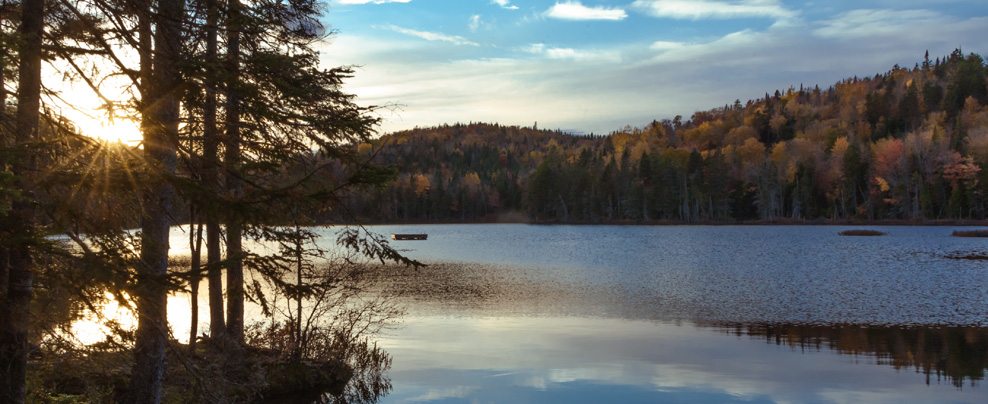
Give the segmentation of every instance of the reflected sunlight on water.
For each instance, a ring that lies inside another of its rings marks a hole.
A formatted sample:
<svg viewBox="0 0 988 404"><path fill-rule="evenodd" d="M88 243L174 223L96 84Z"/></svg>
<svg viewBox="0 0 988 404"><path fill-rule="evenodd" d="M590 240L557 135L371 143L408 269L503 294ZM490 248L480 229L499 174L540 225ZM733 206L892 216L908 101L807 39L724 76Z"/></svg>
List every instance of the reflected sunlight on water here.
<svg viewBox="0 0 988 404"><path fill-rule="evenodd" d="M112 294L107 293L106 297L109 301L100 308L101 313L94 313L87 309L83 312L81 320L74 321L70 328L73 337L80 343L84 345L89 345L105 341L108 335L112 335L111 329L105 325L109 322L116 322L122 329L129 330L135 329L137 325L136 318L130 309L122 306L113 298Z"/></svg>
<svg viewBox="0 0 988 404"><path fill-rule="evenodd" d="M100 308L101 312L97 315L86 308L81 319L73 322L70 328L72 334L77 341L85 346L105 341L108 335L113 335L112 329L106 325L114 322L124 331L135 331L137 326L137 319L132 309L121 305L108 294L108 302ZM191 323L191 306L188 293L168 296L168 313L169 327L175 339L181 343L188 343ZM199 332L208 331L208 307L200 307L199 318L207 320L199 322ZM206 299L205 293L199 299Z"/></svg>
<svg viewBox="0 0 988 404"><path fill-rule="evenodd" d="M639 226L413 225L368 227L379 233L429 233L429 241L393 242L409 256L431 264L418 270L392 268L380 278L382 289L396 294L409 311L402 327L385 336L380 344L395 358L391 374L394 391L381 402L537 402L542 403L615 402L988 402L988 390L983 387L988 361L988 271L981 262L949 259L950 253L988 250L981 240L950 237L951 227L880 227L888 236L865 238L838 237L844 226ZM179 294L169 297L169 321L176 340L187 342L189 329L189 295ZM199 333L209 330L206 282L200 286ZM172 236L173 256L188 255L188 235L176 227ZM82 322L72 328L88 341L99 342L102 327ZM126 310L111 304L105 310L123 323L134 325ZM318 228L325 248L332 243L337 228ZM263 320L257 307L248 304L247 320Z"/></svg>

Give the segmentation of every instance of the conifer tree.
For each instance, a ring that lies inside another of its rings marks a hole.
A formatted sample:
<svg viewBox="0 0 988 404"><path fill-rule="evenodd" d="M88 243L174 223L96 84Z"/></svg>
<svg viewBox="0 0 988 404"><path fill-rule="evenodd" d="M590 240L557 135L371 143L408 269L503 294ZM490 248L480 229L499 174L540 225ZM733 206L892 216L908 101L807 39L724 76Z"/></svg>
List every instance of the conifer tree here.
<svg viewBox="0 0 988 404"><path fill-rule="evenodd" d="M43 25L45 0L22 0L21 5L21 19L18 31L18 73L17 110L13 136L14 148L19 156L10 162L15 186L19 195L14 195L10 210L2 212L4 254L0 254L0 274L6 278L0 281L0 400L14 404L25 403L28 347L28 330L30 322L30 306L35 265L33 256L38 234L36 227L33 184L39 161L36 146L39 142L40 105Z"/></svg>

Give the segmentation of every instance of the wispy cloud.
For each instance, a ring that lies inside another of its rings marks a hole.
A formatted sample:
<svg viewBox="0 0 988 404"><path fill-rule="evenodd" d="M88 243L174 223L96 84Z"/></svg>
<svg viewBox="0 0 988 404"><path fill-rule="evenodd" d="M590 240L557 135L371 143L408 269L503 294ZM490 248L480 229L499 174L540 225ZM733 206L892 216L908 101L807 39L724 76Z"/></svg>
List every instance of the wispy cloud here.
<svg viewBox="0 0 988 404"><path fill-rule="evenodd" d="M655 41L650 47L650 49L658 51L665 51L679 49L683 48L688 45L682 42L660 41Z"/></svg>
<svg viewBox="0 0 988 404"><path fill-rule="evenodd" d="M936 12L925 10L906 10L902 11L886 10L862 9L842 13L831 20L821 21L822 27L815 30L814 35L826 38L847 38L868 37L878 35L897 35L906 34L911 28L936 24L951 25L956 21L949 21L943 16Z"/></svg>
<svg viewBox="0 0 988 404"><path fill-rule="evenodd" d="M469 20L468 26L471 32L476 32L480 29L490 30L492 28L492 24L482 20L480 15L472 15Z"/></svg>
<svg viewBox="0 0 988 404"><path fill-rule="evenodd" d="M662 19L638 18L660 13L661 8L632 8L633 0L618 2L553 0L535 8L519 1L525 11L502 10L497 2L482 0L472 10L459 8L446 17L445 29L401 21L429 21L438 11L429 8L421 19L406 19L421 6L448 8L435 2L390 3L398 7L348 6L388 11L367 13L367 21L340 20L340 35L332 37L323 56L325 66L352 65L363 66L345 88L358 95L361 105L402 105L393 115L383 112L382 132L454 122L483 121L528 125L537 120L540 126L569 128L604 133L617 128L704 110L734 99L745 100L801 83L825 87L850 75L885 71L893 65L912 66L928 48L931 55L943 55L958 46L977 52L988 48L988 17L981 6L963 10L927 3L913 7L901 6L894 0L875 0L871 10L847 10L845 2L817 2L812 6L797 6L788 1L696 0L697 9L668 9ZM548 9L558 2L593 11L593 7L621 8L616 15L628 14L618 23L624 28L593 39L593 45L573 41L586 31L583 22L558 19L555 24L528 24L525 31L481 40L480 35L497 15L498 29L507 25L508 17L550 20ZM663 2L638 0L635 7L652 6ZM722 25L726 18L738 19Z"/></svg>
<svg viewBox="0 0 988 404"><path fill-rule="evenodd" d="M764 18L770 18L778 20L783 20L795 18L797 13L786 8L777 0L740 0L726 1L704 0L637 0L632 3L631 7L653 17L679 19L692 19L696 20L707 19Z"/></svg>
<svg viewBox="0 0 988 404"><path fill-rule="evenodd" d="M514 5L510 5L510 0L492 0L490 4L495 4L503 8L512 10L516 10L519 8L518 7Z"/></svg>
<svg viewBox="0 0 988 404"><path fill-rule="evenodd" d="M623 9L598 7L588 7L578 2L568 2L564 3L557 3L546 11L544 15L551 18L574 20L609 20L616 21L625 19L628 15Z"/></svg>
<svg viewBox="0 0 988 404"><path fill-rule="evenodd" d="M544 44L538 43L540 44L531 44L521 49L523 50L523 51L534 54L543 54L545 51L545 44Z"/></svg>
<svg viewBox="0 0 988 404"><path fill-rule="evenodd" d="M375 4L394 3L407 3L412 0L339 0L339 4L366 4L371 3Z"/></svg>
<svg viewBox="0 0 988 404"><path fill-rule="evenodd" d="M613 51L587 50L578 50L571 48L554 48L548 47L544 44L539 43L537 44L532 44L522 48L525 52L538 55L543 55L549 59L565 60L584 61L611 62L621 62L621 56L619 52Z"/></svg>
<svg viewBox="0 0 988 404"><path fill-rule="evenodd" d="M472 32L476 32L477 30L480 26L480 15L472 15L470 18L468 26Z"/></svg>
<svg viewBox="0 0 988 404"><path fill-rule="evenodd" d="M393 25L386 25L378 27L403 34L431 41L438 41L449 42L457 45L480 46L478 43L470 41L468 39L458 36L432 32L414 30L400 27Z"/></svg>

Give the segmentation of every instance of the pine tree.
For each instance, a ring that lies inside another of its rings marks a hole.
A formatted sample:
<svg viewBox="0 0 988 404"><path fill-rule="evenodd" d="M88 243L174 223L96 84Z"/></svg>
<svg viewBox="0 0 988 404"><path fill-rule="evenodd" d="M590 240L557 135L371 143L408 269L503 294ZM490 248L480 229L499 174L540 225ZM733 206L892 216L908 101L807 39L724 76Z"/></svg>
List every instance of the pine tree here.
<svg viewBox="0 0 988 404"><path fill-rule="evenodd" d="M0 400L13 404L24 403L26 398L26 380L31 297L35 267L34 252L39 235L36 228L36 213L32 180L38 167L39 159L36 147L39 143L42 39L45 0L23 0L21 4L21 21L18 32L20 38L18 75L17 110L14 132L14 145L22 155L11 163L15 183L20 192L12 201L12 208L2 217L4 254L0 254L0 275L5 276L0 282Z"/></svg>

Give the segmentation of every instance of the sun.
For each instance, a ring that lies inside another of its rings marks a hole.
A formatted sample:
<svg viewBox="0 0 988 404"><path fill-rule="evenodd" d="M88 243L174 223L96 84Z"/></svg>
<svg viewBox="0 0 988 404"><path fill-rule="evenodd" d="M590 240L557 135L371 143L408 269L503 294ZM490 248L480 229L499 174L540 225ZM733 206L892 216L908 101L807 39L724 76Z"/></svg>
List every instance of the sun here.
<svg viewBox="0 0 988 404"><path fill-rule="evenodd" d="M138 145L143 138L137 121L128 117L116 116L111 118L107 112L100 107L105 103L93 90L83 83L62 81L55 72L49 72L49 88L58 95L48 100L50 108L54 113L70 120L78 130L80 134L110 142L119 142L131 145ZM100 90L103 96L113 100L121 100L129 98L126 83L116 83L121 80L110 78L104 81L104 86Z"/></svg>
<svg viewBox="0 0 988 404"><path fill-rule="evenodd" d="M142 141L142 135L137 124L130 120L120 119L116 119L112 121L107 120L95 119L85 114L74 119L66 114L73 122L79 130L81 134L109 142L119 142L130 145L136 145Z"/></svg>

